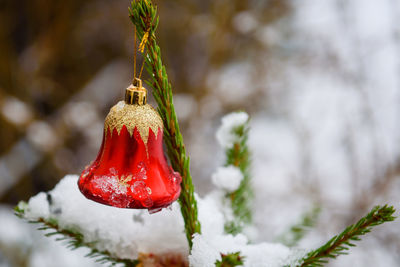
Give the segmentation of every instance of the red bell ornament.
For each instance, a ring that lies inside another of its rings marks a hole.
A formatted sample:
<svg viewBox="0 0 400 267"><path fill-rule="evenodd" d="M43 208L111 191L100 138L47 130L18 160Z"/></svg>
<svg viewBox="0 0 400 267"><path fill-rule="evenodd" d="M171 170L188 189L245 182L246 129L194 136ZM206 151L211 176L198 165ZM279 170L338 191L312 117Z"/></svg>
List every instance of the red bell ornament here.
<svg viewBox="0 0 400 267"><path fill-rule="evenodd" d="M179 197L180 191L181 176L169 166L163 152L163 125L162 120L156 110L146 103L146 89L142 86L141 79L135 79L134 84L126 89L125 101L121 101L112 107L105 120L103 139L97 158L82 172L78 182L79 188L85 197L100 203L121 208L148 209L152 211L156 211L168 206Z"/></svg>

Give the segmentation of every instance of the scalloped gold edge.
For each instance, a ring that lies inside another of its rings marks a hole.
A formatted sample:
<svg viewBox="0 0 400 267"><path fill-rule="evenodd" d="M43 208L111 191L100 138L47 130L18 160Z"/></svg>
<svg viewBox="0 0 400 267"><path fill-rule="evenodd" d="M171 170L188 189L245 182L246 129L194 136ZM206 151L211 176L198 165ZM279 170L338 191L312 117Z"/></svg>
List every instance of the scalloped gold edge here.
<svg viewBox="0 0 400 267"><path fill-rule="evenodd" d="M147 145L149 135L149 131L151 128L157 139L159 129L163 130L163 123L161 118L156 110L151 106L147 104L143 105L133 105L127 104L123 101L119 101L117 104L112 107L110 111L105 120L104 127L105 134L106 136L109 128L111 135L113 134L113 130L116 129L119 136L121 129L125 126L132 137L135 127L137 129L144 143Z"/></svg>

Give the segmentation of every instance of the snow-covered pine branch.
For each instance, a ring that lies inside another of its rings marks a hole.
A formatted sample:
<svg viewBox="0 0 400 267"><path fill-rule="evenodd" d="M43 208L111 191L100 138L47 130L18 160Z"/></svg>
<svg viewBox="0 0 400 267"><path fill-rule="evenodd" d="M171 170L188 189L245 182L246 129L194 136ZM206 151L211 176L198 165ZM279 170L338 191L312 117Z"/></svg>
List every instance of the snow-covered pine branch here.
<svg viewBox="0 0 400 267"><path fill-rule="evenodd" d="M215 185L226 192L226 198L229 200L233 215L226 223L225 227L226 233L236 234L241 232L244 226L249 225L252 221L252 211L251 202L253 195L253 191L251 187L250 174L250 154L247 142L249 127L249 117L247 113L243 112L234 112L227 115L222 118L222 124L216 134L217 139L221 147L225 150L226 158L225 166L218 169L212 176L212 180Z"/></svg>
<svg viewBox="0 0 400 267"><path fill-rule="evenodd" d="M32 221L57 222L57 229L49 227L60 232L74 229L74 233L81 235L82 245L86 247L88 243L96 251L109 253L110 257L122 261L134 261L152 254L160 258L167 257L174 257L194 267L208 267L214 266L216 262L222 260L221 255L239 252L243 258L244 266L258 266L262 263L274 267L294 264L296 260L304 256L304 253L289 248L284 245L264 242L257 244L249 244L247 237L241 234L234 236L224 233L225 218L223 213L218 207L222 206L220 195L211 193L203 198L196 196L199 206L199 218L203 227L202 235L196 234L193 240L193 248L190 255L184 231L184 225L178 202L173 204L170 208L154 214L149 214L147 210L119 209L103 205L86 199L80 192L76 184L79 176L73 175L67 175L57 184L55 188L47 193L42 192L31 198L20 214L26 219Z"/></svg>

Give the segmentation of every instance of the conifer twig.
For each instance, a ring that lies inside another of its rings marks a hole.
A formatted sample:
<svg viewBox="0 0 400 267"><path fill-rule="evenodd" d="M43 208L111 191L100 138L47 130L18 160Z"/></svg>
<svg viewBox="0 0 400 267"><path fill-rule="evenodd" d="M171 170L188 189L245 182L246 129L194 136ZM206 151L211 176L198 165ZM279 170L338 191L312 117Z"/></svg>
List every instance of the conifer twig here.
<svg viewBox="0 0 400 267"><path fill-rule="evenodd" d="M37 229L40 230L53 230L45 234L46 237L55 236L60 236L55 239L57 241L66 241L67 248L74 250L82 247L86 247L90 249L90 252L84 256L92 258L96 258L95 262L103 263L107 263L111 266L118 264L122 264L126 267L135 267L139 262L138 260L120 259L112 256L109 251L101 251L93 247L94 243L86 242L85 243L83 235L79 231L72 229L64 229L60 227L56 219L48 219L40 218L36 220L30 220L29 223L41 224L43 226ZM25 207L28 205L24 202L20 202L19 205L14 208L15 215L21 218L25 219Z"/></svg>
<svg viewBox="0 0 400 267"><path fill-rule="evenodd" d="M250 156L248 146L247 144L249 127L247 120L244 124L232 129L237 141L233 145L232 147L226 150L226 162L225 166L234 165L232 166L238 167L243 175L243 179L240 184L238 189L228 194L227 196L230 200L233 213L235 217L234 220L225 224L225 232L233 234L236 234L242 231L244 224L248 224L252 222L251 201L253 194L250 182Z"/></svg>
<svg viewBox="0 0 400 267"><path fill-rule="evenodd" d="M243 266L243 261L244 257L240 256L240 252L235 252L237 253L233 253L225 254L221 253L221 260L217 260L215 264L216 267L226 267Z"/></svg>
<svg viewBox="0 0 400 267"><path fill-rule="evenodd" d="M301 264L297 266L306 267L319 267L328 262L329 258L335 258L340 255L347 254L347 250L355 245L352 241L359 241L361 236L371 231L372 227L379 225L385 222L393 221L395 218L393 214L396 210L391 206L386 205L382 207L378 206L374 207L366 216L362 218L356 223L347 227L343 232L329 240L326 244L315 250L310 252L301 260Z"/></svg>
<svg viewBox="0 0 400 267"><path fill-rule="evenodd" d="M318 216L320 213L320 207L318 206L314 206L311 210L305 213L302 217L300 222L296 224L291 226L288 232L285 233L278 237L278 241L283 244L290 247L296 246L299 241L305 236L309 229L311 229L316 223Z"/></svg>
<svg viewBox="0 0 400 267"><path fill-rule="evenodd" d="M157 28L159 20L157 13L157 8L152 4L150 0L134 0L129 10L131 19L137 30L137 36L140 41L140 47L141 51L147 48L144 57L146 64L146 69L150 76L150 80L145 82L152 88L153 95L158 105L158 111L164 123L164 138L167 149L167 153L171 162L172 167L182 175L181 194L179 199L182 215L184 219L186 234L190 249L192 246L192 238L193 234L201 232L200 224L197 218L197 203L194 194L194 188L189 168L189 158L187 155L182 135L180 131L178 122L173 103L173 97L171 85L169 82L165 67L162 61L160 47L157 45L155 32Z"/></svg>

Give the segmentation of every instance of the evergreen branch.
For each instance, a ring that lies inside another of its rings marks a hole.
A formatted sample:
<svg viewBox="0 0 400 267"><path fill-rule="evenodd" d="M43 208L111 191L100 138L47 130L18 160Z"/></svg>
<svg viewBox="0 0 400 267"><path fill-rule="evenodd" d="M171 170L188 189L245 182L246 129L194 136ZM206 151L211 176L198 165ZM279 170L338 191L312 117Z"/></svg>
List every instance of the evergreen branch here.
<svg viewBox="0 0 400 267"><path fill-rule="evenodd" d="M297 244L316 223L318 217L320 213L320 207L316 206L314 208L303 215L301 221L298 223L290 227L289 231L281 235L278 239L279 242L289 247L292 247L297 245Z"/></svg>
<svg viewBox="0 0 400 267"><path fill-rule="evenodd" d="M90 252L84 256L94 258L96 262L103 263L108 263L110 267L118 264L122 264L126 267L134 267L139 264L139 260L120 259L115 257L108 251L101 251L97 249L93 246L95 242L85 242L84 237L80 232L74 229L64 229L60 227L58 221L53 218L48 219L40 218L36 220L30 220L29 223L39 224L42 226L37 230L51 230L45 234L46 237L57 236L56 241L66 241L66 245L68 249L74 250L82 247L86 247L90 249ZM25 212L27 205L26 203L21 201L14 209L15 215L22 219L26 219Z"/></svg>
<svg viewBox="0 0 400 267"><path fill-rule="evenodd" d="M366 216L362 218L355 224L348 226L343 232L329 240L326 244L315 250L310 252L301 260L302 264L297 266L306 267L319 267L328 262L329 258L335 258L340 255L347 254L347 250L356 245L352 242L361 240L361 236L371 231L372 228L385 222L393 221L395 218L393 214L396 210L391 206L384 205L383 207L379 206L374 207Z"/></svg>
<svg viewBox="0 0 400 267"><path fill-rule="evenodd" d="M226 156L227 158L225 166L232 165L238 167L243 175L243 179L240 184L238 189L231 193L227 194L227 196L230 200L232 209L235 219L225 224L225 233L236 234L242 231L244 224L250 224L252 221L252 217L251 200L253 196L253 191L251 187L249 170L250 168L250 158L249 149L247 144L249 127L248 122L232 130L238 140L233 145L233 147L226 150Z"/></svg>
<svg viewBox="0 0 400 267"><path fill-rule="evenodd" d="M221 260L217 260L215 264L216 267L226 267L243 266L243 261L244 257L240 256L240 252L235 252L237 253L222 254L221 252Z"/></svg>
<svg viewBox="0 0 400 267"><path fill-rule="evenodd" d="M153 95L158 105L158 111L164 123L164 138L167 149L167 153L171 162L172 167L181 174L182 178L181 188L182 190L179 200L181 208L181 212L185 223L185 230L190 249L192 246L192 236L196 233L201 233L201 227L197 217L197 203L194 194L194 188L189 168L189 158L187 155L182 135L180 131L178 122L173 102L173 95L171 85L169 82L165 66L163 65L160 48L157 44L155 33L158 25L159 19L157 15L157 8L152 4L150 0L134 0L129 10L131 19L136 28L136 33L139 40L141 40L141 44L147 48L144 56L146 65L146 69L150 76L150 80L145 82L152 88Z"/></svg>

